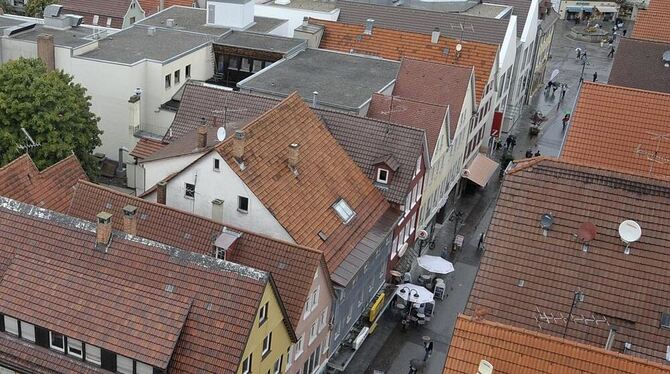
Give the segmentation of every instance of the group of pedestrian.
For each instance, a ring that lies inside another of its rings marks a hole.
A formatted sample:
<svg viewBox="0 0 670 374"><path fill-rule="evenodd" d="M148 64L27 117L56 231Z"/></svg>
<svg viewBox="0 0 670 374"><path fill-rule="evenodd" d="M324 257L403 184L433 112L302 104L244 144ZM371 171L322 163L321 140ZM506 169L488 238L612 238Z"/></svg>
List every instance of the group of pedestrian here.
<svg viewBox="0 0 670 374"><path fill-rule="evenodd" d="M525 156L527 158L537 157L542 156L538 148L534 154L531 147L526 151Z"/></svg>
<svg viewBox="0 0 670 374"><path fill-rule="evenodd" d="M516 136L510 134L506 139L505 144L506 142L506 150L510 151L514 151L513 150L517 142Z"/></svg>
<svg viewBox="0 0 670 374"><path fill-rule="evenodd" d="M431 340L423 342L425 353L424 357L422 361L415 359L410 361L410 367L409 374L417 374L418 370L423 368L430 357L432 355L434 344Z"/></svg>

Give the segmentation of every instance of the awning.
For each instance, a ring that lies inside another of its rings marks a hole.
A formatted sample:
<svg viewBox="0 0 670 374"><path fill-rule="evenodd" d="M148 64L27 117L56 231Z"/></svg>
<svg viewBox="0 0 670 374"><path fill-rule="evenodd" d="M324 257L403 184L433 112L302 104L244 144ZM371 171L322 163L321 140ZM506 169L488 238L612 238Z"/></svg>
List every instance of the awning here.
<svg viewBox="0 0 670 374"><path fill-rule="evenodd" d="M569 6L565 9L569 12L581 12L583 8L584 7L578 6Z"/></svg>
<svg viewBox="0 0 670 374"><path fill-rule="evenodd" d="M617 13L618 11L618 9L614 7L608 6L597 6L596 8L599 12L604 13Z"/></svg>
<svg viewBox="0 0 670 374"><path fill-rule="evenodd" d="M499 166L499 164L480 153L470 162L470 163L463 172L463 176L480 186L484 188Z"/></svg>

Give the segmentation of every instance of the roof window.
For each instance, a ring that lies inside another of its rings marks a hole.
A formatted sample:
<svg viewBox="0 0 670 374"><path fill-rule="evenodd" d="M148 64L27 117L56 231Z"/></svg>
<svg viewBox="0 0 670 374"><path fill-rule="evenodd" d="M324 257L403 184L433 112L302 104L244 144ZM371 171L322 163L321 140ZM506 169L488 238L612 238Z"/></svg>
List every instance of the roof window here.
<svg viewBox="0 0 670 374"><path fill-rule="evenodd" d="M351 208L344 199L339 199L332 207L345 224L350 222L353 217L355 216L355 212Z"/></svg>

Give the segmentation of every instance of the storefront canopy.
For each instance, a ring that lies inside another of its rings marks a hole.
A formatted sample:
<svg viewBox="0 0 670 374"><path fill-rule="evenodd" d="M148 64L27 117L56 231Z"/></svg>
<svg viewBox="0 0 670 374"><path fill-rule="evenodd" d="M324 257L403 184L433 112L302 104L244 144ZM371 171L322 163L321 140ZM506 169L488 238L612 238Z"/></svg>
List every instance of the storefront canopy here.
<svg viewBox="0 0 670 374"><path fill-rule="evenodd" d="M609 6L597 6L596 8L599 12L604 13L617 13L618 11L619 10L615 7Z"/></svg>
<svg viewBox="0 0 670 374"><path fill-rule="evenodd" d="M480 153L474 158L463 172L463 176L480 186L484 188L499 166L499 164Z"/></svg>
<svg viewBox="0 0 670 374"><path fill-rule="evenodd" d="M591 13L592 11L592 7L590 6L569 6L565 8L568 12L572 12L577 13L584 11L582 12Z"/></svg>

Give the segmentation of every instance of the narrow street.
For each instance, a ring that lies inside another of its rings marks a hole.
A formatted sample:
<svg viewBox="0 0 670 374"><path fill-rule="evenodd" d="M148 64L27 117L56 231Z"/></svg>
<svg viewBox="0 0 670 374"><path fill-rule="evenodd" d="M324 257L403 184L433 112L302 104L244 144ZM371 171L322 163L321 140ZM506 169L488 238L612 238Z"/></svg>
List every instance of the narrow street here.
<svg viewBox="0 0 670 374"><path fill-rule="evenodd" d="M404 374L409 372L410 360L424 358L422 336L429 336L435 344L433 354L421 374L442 374L457 315L464 310L477 273L481 254L477 250L479 236L488 228L494 209L501 181L494 176L485 189L464 194L457 204L455 209L464 213L463 220L457 232L465 237L464 246L453 260L455 271L445 276L448 296L442 301L437 301L433 319L424 327L403 332L399 325L399 318L390 309L383 316L375 333L371 335L357 353L345 372L349 374ZM547 66L545 81L554 69L560 69L556 81L568 84L569 88L560 104L560 89L555 94L539 89L511 132L517 136L517 144L513 152L515 159L524 158L527 149L539 150L542 155L558 156L565 132L561 120L565 113L571 112L578 95L580 77L582 70L582 62L576 59L575 48L579 47L587 51L589 57L584 70L584 80L592 80L594 71L598 71L598 81L606 83L613 60L606 57L609 47L575 41L566 37L574 23L558 20L551 51L552 57ZM454 222L445 222L444 226L436 226L435 247L429 254L440 256L441 249L451 244L454 236ZM537 109L550 119L543 124L540 134L533 137L529 136L530 117ZM492 156L498 159L501 155L499 151Z"/></svg>

